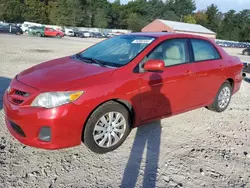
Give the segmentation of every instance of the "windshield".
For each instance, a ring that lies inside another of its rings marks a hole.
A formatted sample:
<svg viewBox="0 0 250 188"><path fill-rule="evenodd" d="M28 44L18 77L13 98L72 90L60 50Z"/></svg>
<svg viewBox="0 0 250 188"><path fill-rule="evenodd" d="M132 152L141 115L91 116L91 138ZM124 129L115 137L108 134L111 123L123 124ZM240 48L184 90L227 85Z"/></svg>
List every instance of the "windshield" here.
<svg viewBox="0 0 250 188"><path fill-rule="evenodd" d="M105 40L89 48L83 52L78 55L82 58L93 59L95 59L101 61L104 65L119 67L123 66L127 64L133 59L143 50L151 43L152 43L155 38L146 36L126 35L121 35L116 37L108 39Z"/></svg>

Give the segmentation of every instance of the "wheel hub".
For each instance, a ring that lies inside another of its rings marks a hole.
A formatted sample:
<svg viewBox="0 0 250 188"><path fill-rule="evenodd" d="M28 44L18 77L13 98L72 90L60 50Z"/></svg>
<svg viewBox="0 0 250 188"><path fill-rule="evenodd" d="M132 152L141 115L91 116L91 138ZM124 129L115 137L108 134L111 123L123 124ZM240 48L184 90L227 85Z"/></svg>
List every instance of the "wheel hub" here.
<svg viewBox="0 0 250 188"><path fill-rule="evenodd" d="M121 113L117 112L109 112L101 117L97 122L95 125L93 133L93 137L96 144L100 147L104 148L108 148L113 146L118 142L120 141L124 134L126 130L127 126L125 118Z"/></svg>
<svg viewBox="0 0 250 188"><path fill-rule="evenodd" d="M228 87L224 87L221 91L218 98L218 104L221 109L225 108L228 104L230 100L231 92L229 88Z"/></svg>

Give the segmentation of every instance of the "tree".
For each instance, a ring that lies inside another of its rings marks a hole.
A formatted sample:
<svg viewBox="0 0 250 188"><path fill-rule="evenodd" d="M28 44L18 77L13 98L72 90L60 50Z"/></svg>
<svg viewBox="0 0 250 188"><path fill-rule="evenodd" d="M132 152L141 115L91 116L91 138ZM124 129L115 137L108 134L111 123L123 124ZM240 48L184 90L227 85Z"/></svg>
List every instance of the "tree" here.
<svg viewBox="0 0 250 188"><path fill-rule="evenodd" d="M195 18L191 15L186 15L188 16L184 16L184 22L194 24L196 24L196 22Z"/></svg>
<svg viewBox="0 0 250 188"><path fill-rule="evenodd" d="M108 24L107 15L105 11L105 10L99 8L98 7L97 12L94 18L94 25L93 25L94 27L103 28L107 28Z"/></svg>
<svg viewBox="0 0 250 188"><path fill-rule="evenodd" d="M198 12L194 14L194 19L195 19L197 24L204 25L202 26L207 27L208 23L208 17L205 11L198 11Z"/></svg>
<svg viewBox="0 0 250 188"><path fill-rule="evenodd" d="M49 1L47 5L47 14L49 21L50 24L56 24L56 19L57 15L56 14L57 2L51 1Z"/></svg>
<svg viewBox="0 0 250 188"><path fill-rule="evenodd" d="M209 6L206 11L207 19L207 27L213 31L216 32L218 31L220 22L221 20L218 19L218 15L219 11L217 6L214 4L213 4Z"/></svg>
<svg viewBox="0 0 250 188"><path fill-rule="evenodd" d="M3 20L9 22L20 22L24 21L24 19L22 15L23 9L23 4L19 1L21 0L0 0L0 20Z"/></svg>
<svg viewBox="0 0 250 188"><path fill-rule="evenodd" d="M69 0L58 0L55 4L53 3L52 2L51 7L50 18L52 22L58 25L67 26L79 26L82 24L84 17L84 13L82 3L80 0L73 0L75 1Z"/></svg>
<svg viewBox="0 0 250 188"><path fill-rule="evenodd" d="M141 30L143 26L141 22L141 20L137 14L138 13L133 13L131 14L130 14L127 20L128 29L132 30L133 32L137 32Z"/></svg>
<svg viewBox="0 0 250 188"><path fill-rule="evenodd" d="M120 10L121 12L121 5L120 0L116 0L112 3L111 4L110 10L111 9L108 13L109 19L110 17L109 24L108 22L109 27L114 28L120 28L120 24L122 20L121 17Z"/></svg>
<svg viewBox="0 0 250 188"><path fill-rule="evenodd" d="M44 2L42 2L39 0L25 0L24 3L24 8L23 15L24 19L30 21L44 24L48 23L48 18L46 12L46 8Z"/></svg>
<svg viewBox="0 0 250 188"><path fill-rule="evenodd" d="M219 37L223 39L228 38L230 40L237 40L239 37L239 28L237 27L235 27L235 21L236 15L234 10L231 10L225 14L221 26L219 30ZM228 32L229 31L231 32Z"/></svg>
<svg viewBox="0 0 250 188"><path fill-rule="evenodd" d="M206 10L200 10L194 14L195 7L195 0L136 0L130 1L126 4L121 4L121 0L116 0L112 3L108 0L0 0L0 20L8 22L18 22L29 21L38 22L44 24L54 24L64 26L91 27L106 28L117 28L130 29L134 31L139 31L147 24L156 19L162 19L176 21L182 21L188 23L196 23L208 28L217 33L217 37L223 39L242 41L250 41L250 10L245 10L238 12L231 10L224 14L220 12L215 4L208 6Z"/></svg>
<svg viewBox="0 0 250 188"><path fill-rule="evenodd" d="M175 13L179 18L180 21L183 21L185 15L186 16L192 14L192 13L196 8L196 6L194 0L169 0L168 3L169 9L175 12Z"/></svg>

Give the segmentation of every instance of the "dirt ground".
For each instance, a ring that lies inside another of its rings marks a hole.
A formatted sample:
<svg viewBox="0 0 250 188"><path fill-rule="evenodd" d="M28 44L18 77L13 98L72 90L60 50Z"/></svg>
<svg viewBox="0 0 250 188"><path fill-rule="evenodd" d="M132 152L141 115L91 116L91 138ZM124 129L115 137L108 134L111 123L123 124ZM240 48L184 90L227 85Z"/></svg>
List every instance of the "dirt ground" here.
<svg viewBox="0 0 250 188"><path fill-rule="evenodd" d="M48 151L24 146L12 137L5 126L2 105L2 96L10 81L14 76L24 69L47 60L72 54L79 51L97 42L93 39L85 39L67 38L61 39L0 35L0 188L18 187L23 188L30 188L39 187L43 188L70 187L74 188L109 187L123 187L127 188L134 187L186 187L190 188L211 187L250 187L250 83L243 82L241 90L234 96L228 109L222 113L214 113L204 108L192 111L143 126L133 130L122 146L113 152L102 155L98 155L91 152L83 145L74 148L52 151ZM244 61L250 61L250 57L240 56L241 49L227 49L230 54L237 55Z"/></svg>

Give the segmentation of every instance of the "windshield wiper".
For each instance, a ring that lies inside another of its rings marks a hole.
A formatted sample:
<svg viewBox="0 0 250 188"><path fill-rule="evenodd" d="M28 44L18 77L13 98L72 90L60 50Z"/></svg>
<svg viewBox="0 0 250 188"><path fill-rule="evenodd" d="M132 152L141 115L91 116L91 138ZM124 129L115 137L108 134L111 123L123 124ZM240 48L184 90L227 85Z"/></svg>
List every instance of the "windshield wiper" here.
<svg viewBox="0 0 250 188"><path fill-rule="evenodd" d="M99 60L92 58L91 59L92 61L99 65L103 67L108 67L106 65Z"/></svg>
<svg viewBox="0 0 250 188"><path fill-rule="evenodd" d="M94 58L82 57L80 54L76 54L77 58L78 58L83 61L86 61L92 64L94 61L94 63L99 65L103 67L108 67L103 63L101 63L103 62ZM90 61L92 62L89 62Z"/></svg>

